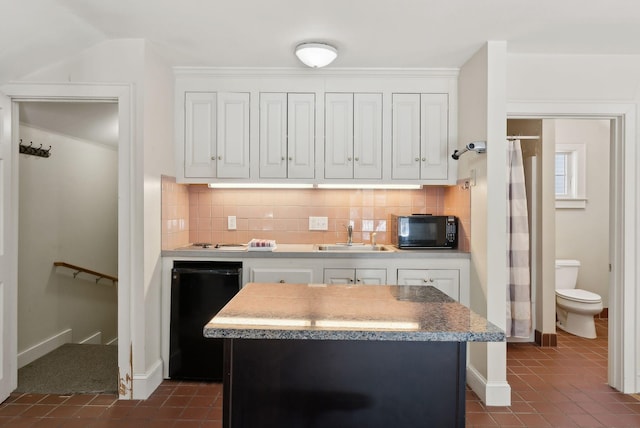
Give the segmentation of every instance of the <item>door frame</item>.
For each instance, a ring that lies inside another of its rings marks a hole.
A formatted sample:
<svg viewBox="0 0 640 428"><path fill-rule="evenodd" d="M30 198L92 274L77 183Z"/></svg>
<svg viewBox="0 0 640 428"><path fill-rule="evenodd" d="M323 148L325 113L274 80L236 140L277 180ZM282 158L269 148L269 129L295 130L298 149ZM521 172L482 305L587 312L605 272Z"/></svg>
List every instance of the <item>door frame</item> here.
<svg viewBox="0 0 640 428"><path fill-rule="evenodd" d="M611 240L609 254L611 266L609 296L609 333L608 384L624 393L638 393L640 382L640 375L638 371L638 341L637 334L640 330L635 314L636 310L640 305L638 300L640 293L636 293L636 280L639 274L637 245L639 240L640 225L637 205L640 200L638 193L640 190L635 173L640 167L637 147L637 108L635 104L613 103L566 103L558 102L521 101L507 103L507 119L520 119L586 118L595 119L607 119L612 121L611 133L610 210L611 214L609 227Z"/></svg>
<svg viewBox="0 0 640 428"><path fill-rule="evenodd" d="M12 111L12 141L17 141L18 123L17 103L33 101L44 102L48 101L65 102L109 101L117 103L119 128L118 145L118 314L118 394L120 399L133 399L133 384L134 380L133 363L133 343L132 284L143 277L141 263L133 263L134 255L141 252L142 237L133 231L140 229L136 225L143 214L141 205L135 201L136 171L142 171L138 166L143 160L135 157L134 132L133 85L125 84L72 84L11 83L0 87L0 91L11 98L13 106ZM11 185L13 195L18 195L19 187L18 178L18 157L15 150L12 154L13 179ZM12 349L10 355L3 354L2 358L10 358L17 362L17 349ZM7 332L17 338L17 323L6 327L12 330ZM17 249L17 233L11 247ZM12 226L17 230L18 217ZM17 297L17 283L8 285L15 288ZM18 268L16 259L14 268L16 273Z"/></svg>

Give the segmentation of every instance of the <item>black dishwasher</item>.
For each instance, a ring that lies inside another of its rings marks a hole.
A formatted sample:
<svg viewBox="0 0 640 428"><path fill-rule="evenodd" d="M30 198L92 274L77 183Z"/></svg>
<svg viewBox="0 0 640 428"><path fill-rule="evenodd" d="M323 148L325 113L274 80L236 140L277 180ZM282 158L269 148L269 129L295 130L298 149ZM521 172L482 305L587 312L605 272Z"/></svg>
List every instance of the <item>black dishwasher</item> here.
<svg viewBox="0 0 640 428"><path fill-rule="evenodd" d="M223 366L223 339L204 338L203 328L234 296L240 289L242 282L242 262L185 261L175 261L172 269L169 377L173 379L183 379L221 381Z"/></svg>

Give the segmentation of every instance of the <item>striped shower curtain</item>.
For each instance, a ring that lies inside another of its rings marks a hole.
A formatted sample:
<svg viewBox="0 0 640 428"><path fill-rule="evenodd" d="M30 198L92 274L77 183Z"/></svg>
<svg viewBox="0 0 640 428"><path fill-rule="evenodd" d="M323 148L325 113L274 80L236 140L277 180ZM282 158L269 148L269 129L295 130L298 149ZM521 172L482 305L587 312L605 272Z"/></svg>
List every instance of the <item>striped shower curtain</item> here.
<svg viewBox="0 0 640 428"><path fill-rule="evenodd" d="M529 251L529 236L527 202L521 146L520 140L508 140L507 168L508 174L507 180L508 188L507 219L507 259L508 273L507 296L507 315L506 332L507 336L529 338L531 331L531 313Z"/></svg>

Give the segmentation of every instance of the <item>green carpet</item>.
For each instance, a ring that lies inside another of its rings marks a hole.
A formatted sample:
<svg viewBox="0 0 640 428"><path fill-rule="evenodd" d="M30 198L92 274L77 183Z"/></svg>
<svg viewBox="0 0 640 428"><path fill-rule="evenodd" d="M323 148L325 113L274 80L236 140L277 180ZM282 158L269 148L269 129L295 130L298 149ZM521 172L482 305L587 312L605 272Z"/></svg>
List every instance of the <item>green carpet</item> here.
<svg viewBox="0 0 640 428"><path fill-rule="evenodd" d="M118 376L117 357L117 346L111 345L65 344L53 351L18 370L18 387L16 391L24 393L58 394L62 395L84 393L117 393L117 380Z"/></svg>

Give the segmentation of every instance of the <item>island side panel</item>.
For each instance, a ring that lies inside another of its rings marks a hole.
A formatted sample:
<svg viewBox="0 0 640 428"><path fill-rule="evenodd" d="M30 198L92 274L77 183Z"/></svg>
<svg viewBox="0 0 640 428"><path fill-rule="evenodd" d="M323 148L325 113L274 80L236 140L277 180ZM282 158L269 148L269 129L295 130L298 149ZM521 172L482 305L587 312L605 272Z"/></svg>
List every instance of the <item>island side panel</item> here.
<svg viewBox="0 0 640 428"><path fill-rule="evenodd" d="M402 427L410 428L439 426L465 427L465 376L466 342L330 341L316 340L226 339L226 373L224 389L224 426L228 428L278 427L306 426L351 428Z"/></svg>

